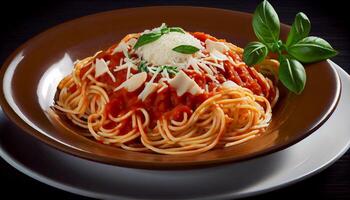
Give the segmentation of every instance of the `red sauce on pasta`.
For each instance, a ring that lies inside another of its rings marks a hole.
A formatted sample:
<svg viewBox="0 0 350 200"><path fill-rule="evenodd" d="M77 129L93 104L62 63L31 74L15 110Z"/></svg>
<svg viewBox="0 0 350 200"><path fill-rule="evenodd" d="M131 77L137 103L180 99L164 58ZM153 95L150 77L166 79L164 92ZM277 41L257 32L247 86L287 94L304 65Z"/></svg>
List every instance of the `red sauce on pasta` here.
<svg viewBox="0 0 350 200"><path fill-rule="evenodd" d="M253 68L248 67L242 60L242 49L202 32L187 33L169 33L169 37L178 38L180 41L166 39L157 44L165 50L157 48L145 49L139 49L135 45L140 38L140 34L129 34L120 43L113 46L92 56L76 62L73 72L60 82L58 98L55 107L65 113L75 124L88 130L97 141L104 144L112 144L127 150L145 152L149 150L164 154L177 154L203 152L221 145L229 146L236 145L256 136L252 134L239 140L232 136L240 135L263 132L271 117L271 109L270 102L276 102L278 97L278 90L269 79L264 77ZM180 45L188 41L198 46L198 50L190 57L174 53L172 45L169 41L174 41ZM236 87L235 83L243 87ZM242 131L241 125L245 127Z"/></svg>
<svg viewBox="0 0 350 200"><path fill-rule="evenodd" d="M152 125L155 126L156 121L163 116L177 120L182 119L183 113L187 113L190 116L193 111L202 103L212 95L212 93L204 93L195 96L189 93L186 93L180 97L176 94L176 90L169 85L159 93L152 93L142 103L138 98L138 94L143 90L143 86L134 92L129 92L123 89L116 91L111 90L108 94L109 96L109 101L106 106L105 114L115 117L124 114L128 111L139 108L144 108L148 111ZM263 83L255 71L244 65L240 65L236 66L226 60L224 64L225 71L221 71L217 77L221 84L225 79L234 81L238 85L248 88L258 95L268 94L269 91ZM113 86L113 88L117 87L126 80L127 69L125 69L118 71L112 71L113 75L117 78L115 83L108 74L104 74L97 78L98 81ZM203 74L190 70L184 70L187 75L191 78L203 89L207 83L209 86L209 91L212 91L216 86L211 79ZM112 55L112 51L108 50L97 55L97 58L102 58L107 61L110 61L108 66L112 68L119 64L121 59L125 58L124 54L121 52ZM215 38L203 33L195 32L193 36L202 41L208 39L216 40ZM229 55L235 60L241 60L240 56L229 51ZM84 67L81 72L80 76L82 77L89 67ZM131 128L131 124L128 120L123 126ZM132 69L131 73L137 73L137 71ZM147 77L148 81L151 77Z"/></svg>

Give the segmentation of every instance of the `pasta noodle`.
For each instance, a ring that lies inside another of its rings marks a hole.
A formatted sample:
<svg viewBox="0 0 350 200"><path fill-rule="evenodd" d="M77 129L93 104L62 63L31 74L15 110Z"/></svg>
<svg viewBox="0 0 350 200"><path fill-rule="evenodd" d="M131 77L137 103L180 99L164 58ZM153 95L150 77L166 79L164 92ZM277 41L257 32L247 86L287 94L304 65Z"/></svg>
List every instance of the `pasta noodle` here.
<svg viewBox="0 0 350 200"><path fill-rule="evenodd" d="M262 75L253 68L249 68L242 60L242 49L233 45L203 33L178 33L188 35L199 41L203 49L192 55L186 55L178 58L170 57L178 62L174 68L152 64L147 53L138 52L132 48L135 43L145 33L141 34L131 34L126 37L118 44L113 46L105 51L101 51L92 56L76 62L72 73L63 79L58 86L58 93L54 106L55 110L64 113L71 122L78 126L88 130L92 137L102 143L116 146L129 151L151 152L161 154L178 155L202 153L214 148L224 148L240 144L252 139L263 133L269 125L272 115L272 107L278 99L278 89L274 86L272 81ZM215 45L225 45L228 49L217 55L209 51L210 42L216 42ZM105 68L98 66L99 59L106 63ZM149 63L145 66L142 59L146 59ZM224 59L215 59L215 57L225 56ZM102 75L97 76L103 68Z"/></svg>

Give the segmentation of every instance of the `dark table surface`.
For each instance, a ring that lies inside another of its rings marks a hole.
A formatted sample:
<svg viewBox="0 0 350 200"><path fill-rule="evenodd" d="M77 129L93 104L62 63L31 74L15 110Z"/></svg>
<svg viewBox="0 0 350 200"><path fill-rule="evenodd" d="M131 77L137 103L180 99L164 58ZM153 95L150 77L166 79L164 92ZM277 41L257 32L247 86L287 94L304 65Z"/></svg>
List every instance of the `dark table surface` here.
<svg viewBox="0 0 350 200"><path fill-rule="evenodd" d="M131 0L127 1L105 0L90 0L61 1L39 2L27 1L27 3L20 1L8 1L9 5L2 5L0 20L0 63L3 63L7 56L22 43L39 33L51 27L61 23L78 17L108 10L129 7L136 7L154 5L193 5L209 7L215 7L248 12L253 12L256 6L261 1L253 0L211 1L207 0L177 1L141 1ZM331 43L333 47L341 53L333 60L350 74L350 53L349 49L350 41L349 20L346 1L334 0L323 3L318 1L283 0L285 1L269 0L278 12L281 22L291 24L297 12L302 11L308 15L312 23L312 29L311 34L322 37ZM278 199L287 197L296 198L301 198L306 196L304 195L326 199L350 199L350 153L349 150L346 154L330 167L318 174L308 179L285 188L255 197L261 199ZM39 182L19 172L7 164L4 160L0 159L0 174L1 196L22 197L23 193L28 198L50 198L54 197L58 199L87 199L85 198L56 189Z"/></svg>

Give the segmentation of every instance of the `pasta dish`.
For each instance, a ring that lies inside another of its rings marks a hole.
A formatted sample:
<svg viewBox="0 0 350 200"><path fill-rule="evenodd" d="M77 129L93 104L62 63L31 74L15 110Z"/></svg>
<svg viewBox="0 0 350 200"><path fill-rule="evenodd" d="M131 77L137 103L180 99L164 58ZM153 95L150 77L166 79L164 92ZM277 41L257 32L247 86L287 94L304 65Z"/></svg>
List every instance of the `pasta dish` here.
<svg viewBox="0 0 350 200"><path fill-rule="evenodd" d="M269 68L278 68L280 62L267 58L256 66L247 66L242 59L243 49L222 39L218 39L208 34L201 32L188 32L178 27L168 27L163 23L161 26L141 33L129 34L119 42L104 51L99 51L93 56L75 61L73 71L59 83L54 108L57 112L61 112L73 123L83 129L98 142L118 147L128 151L134 151L174 155L179 155L200 153L217 148L225 148L246 142L264 133L269 125L272 115L272 108L277 102L279 95L278 89L270 76L264 76L262 70Z"/></svg>

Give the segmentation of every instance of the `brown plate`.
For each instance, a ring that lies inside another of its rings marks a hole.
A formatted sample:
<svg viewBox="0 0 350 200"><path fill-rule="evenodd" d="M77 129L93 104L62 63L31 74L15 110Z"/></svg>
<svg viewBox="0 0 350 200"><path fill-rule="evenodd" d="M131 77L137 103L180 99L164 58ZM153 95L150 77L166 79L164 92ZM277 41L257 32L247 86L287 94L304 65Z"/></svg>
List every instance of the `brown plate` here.
<svg viewBox="0 0 350 200"><path fill-rule="evenodd" d="M308 65L306 69L308 80L304 92L300 95L294 95L283 91L278 104L273 111L273 118L266 134L248 142L240 145L224 149L218 149L197 155L179 156L160 155L156 154L132 152L101 144L82 136L76 127L72 127L50 111L49 107L53 104L53 100L58 82L66 75L71 72L73 61L92 55L97 51L108 47L119 40L127 34L158 26L163 22L173 26L179 26L189 31L203 31L243 47L249 41L256 40L251 25L252 16L249 14L220 9L195 7L169 6L171 7L151 7L124 9L111 11L88 16L64 23L48 30L31 39L16 50L6 61L1 69L0 94L1 106L10 119L31 135L60 150L81 157L105 163L138 167L158 168L200 166L237 161L255 157L281 150L299 141L312 133L326 121L334 110L340 97L341 86L339 77L334 68L326 61ZM288 25L282 25L281 37L285 39L289 29Z"/></svg>

